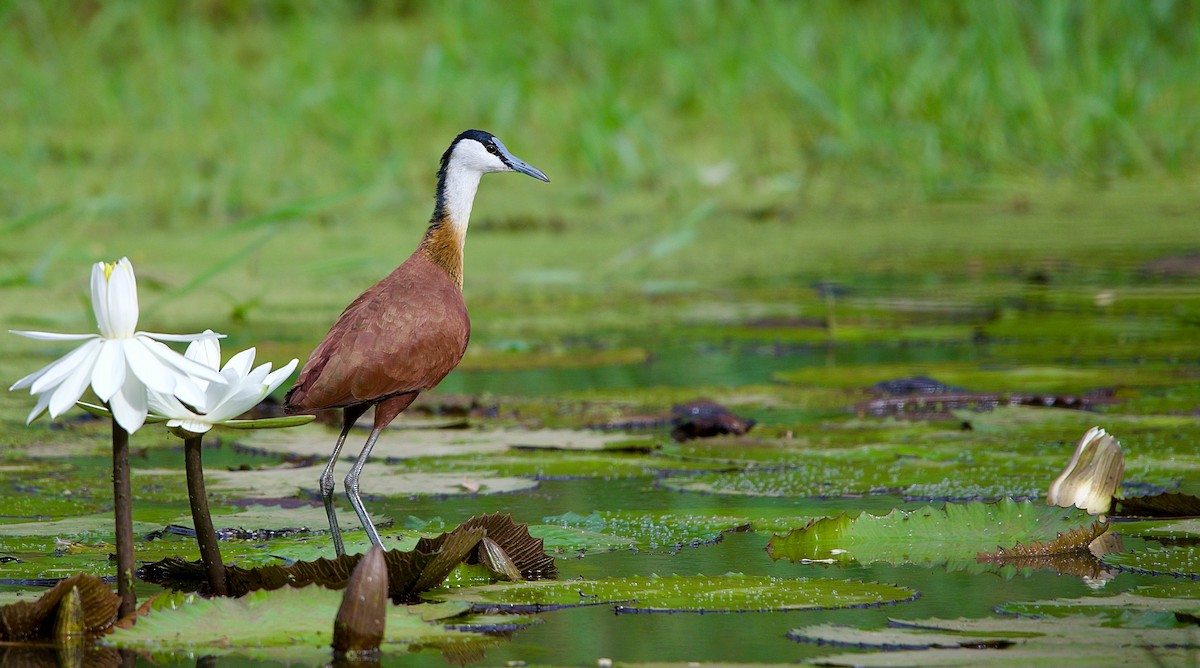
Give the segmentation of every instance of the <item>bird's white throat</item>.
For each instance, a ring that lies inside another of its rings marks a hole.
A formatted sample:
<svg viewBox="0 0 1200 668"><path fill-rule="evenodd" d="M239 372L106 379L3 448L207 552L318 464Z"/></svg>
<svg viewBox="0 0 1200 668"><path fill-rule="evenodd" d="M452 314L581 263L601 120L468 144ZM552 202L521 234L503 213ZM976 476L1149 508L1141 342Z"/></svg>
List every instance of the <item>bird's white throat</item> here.
<svg viewBox="0 0 1200 668"><path fill-rule="evenodd" d="M444 212L460 241L464 240L474 201L482 175L491 172L512 171L497 156L490 152L480 143L472 139L462 139L454 148L447 164L442 193Z"/></svg>
<svg viewBox="0 0 1200 668"><path fill-rule="evenodd" d="M442 193L445 219L452 228L461 243L465 240L465 236L469 223L474 201L483 172L452 159L446 170L444 189Z"/></svg>

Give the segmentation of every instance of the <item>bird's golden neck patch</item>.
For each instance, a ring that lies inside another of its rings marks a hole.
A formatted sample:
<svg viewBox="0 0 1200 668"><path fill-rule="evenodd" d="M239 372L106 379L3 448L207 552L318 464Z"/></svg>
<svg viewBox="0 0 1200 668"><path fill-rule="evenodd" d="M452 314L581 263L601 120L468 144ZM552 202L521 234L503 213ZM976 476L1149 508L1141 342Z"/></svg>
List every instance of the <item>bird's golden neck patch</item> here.
<svg viewBox="0 0 1200 668"><path fill-rule="evenodd" d="M420 246L421 251L432 262L446 271L461 287L463 283L464 234L449 220L444 218L432 221Z"/></svg>

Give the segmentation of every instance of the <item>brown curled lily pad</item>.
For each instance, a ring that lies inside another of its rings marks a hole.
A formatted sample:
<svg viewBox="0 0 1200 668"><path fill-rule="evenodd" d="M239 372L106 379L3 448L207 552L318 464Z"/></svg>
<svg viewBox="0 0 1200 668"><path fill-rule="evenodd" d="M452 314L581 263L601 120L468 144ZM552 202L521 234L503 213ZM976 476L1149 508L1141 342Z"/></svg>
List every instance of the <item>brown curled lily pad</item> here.
<svg viewBox="0 0 1200 668"><path fill-rule="evenodd" d="M0 607L0 640L10 641L44 639L53 638L57 631L56 623L59 618L59 610L77 591L79 612L73 624L76 628L72 632L81 632L85 635L94 636L106 632L115 622L120 599L110 587L94 575L80 574L61 581L35 601L18 602Z"/></svg>
<svg viewBox="0 0 1200 668"><path fill-rule="evenodd" d="M530 536L526 526L513 523L510 516L497 513L470 519L452 531L433 538L422 538L411 551L391 550L384 554L388 574L389 596L395 601L410 600L418 592L437 586L459 565L481 563L482 540L487 537L506 553L517 571L529 579L550 578L558 575L552 559L542 550L543 540ZM247 569L234 566L226 567L229 596L242 596L253 591L305 586L314 583L335 589L344 587L363 554L351 554L332 559L319 558L313 561L299 561L287 566L272 565ZM169 558L143 567L139 573L142 578L174 590L207 593L206 576L201 563Z"/></svg>

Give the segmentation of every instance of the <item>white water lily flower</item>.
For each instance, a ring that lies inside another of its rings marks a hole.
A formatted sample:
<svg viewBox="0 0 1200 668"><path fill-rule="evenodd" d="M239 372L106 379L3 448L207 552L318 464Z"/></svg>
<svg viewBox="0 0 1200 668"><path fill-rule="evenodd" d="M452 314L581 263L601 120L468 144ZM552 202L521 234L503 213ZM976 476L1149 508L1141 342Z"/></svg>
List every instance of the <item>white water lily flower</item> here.
<svg viewBox="0 0 1200 668"><path fill-rule="evenodd" d="M66 411L79 399L90 384L97 397L108 404L117 423L129 433L135 432L144 424L147 414L147 389L177 395L188 401L202 402L205 397L193 378L220 383L224 378L208 367L186 358L160 341L194 341L224 336L210 332L192 335L172 335L136 331L139 312L134 271L129 259L124 258L114 263L97 262L92 268L90 296L100 334L64 334L28 331L10 332L31 339L54 341L85 340L84 344L38 371L17 381L9 390L29 388L31 394L40 396L26 421L31 422L48 409L52 418Z"/></svg>
<svg viewBox="0 0 1200 668"><path fill-rule="evenodd" d="M220 369L220 374L224 379L224 383L211 383L197 379L206 396L202 403L189 402L170 394L151 391L148 396L150 407L156 414L168 418L167 427L194 435L202 434L210 430L213 426L234 418L252 408L287 379L298 365L298 358L272 373L272 363L265 363L251 370L257 349L250 348L235 355L221 368L220 363L220 344L216 338L206 338L191 343L185 354L187 358L214 370Z"/></svg>

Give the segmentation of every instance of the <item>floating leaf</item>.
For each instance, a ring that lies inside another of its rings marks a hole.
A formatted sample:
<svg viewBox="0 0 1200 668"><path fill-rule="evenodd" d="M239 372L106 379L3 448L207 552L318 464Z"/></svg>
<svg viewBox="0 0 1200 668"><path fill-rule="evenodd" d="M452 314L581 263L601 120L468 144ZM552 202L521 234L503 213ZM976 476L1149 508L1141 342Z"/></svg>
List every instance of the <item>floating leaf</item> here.
<svg viewBox="0 0 1200 668"><path fill-rule="evenodd" d="M557 577L557 570L553 558L545 553L543 539L531 537L527 525L514 523L509 515L497 513L474 517L460 525L459 530L479 529L507 555L513 566L526 580L533 580ZM419 541L416 550L441 550L451 534L443 534L438 537L430 539L423 538ZM465 561L469 564L483 563L479 554L480 547Z"/></svg>
<svg viewBox="0 0 1200 668"><path fill-rule="evenodd" d="M862 653L817 657L811 660L818 665L844 666L968 666L1061 665L1115 666L1144 665L1153 657L1170 660L1170 666L1185 658L1191 650L1179 650L1181 637L1178 631L1154 628L1110 628L1103 625L1104 618L1077 616L1034 619L1011 617L948 620L934 619L911 622L890 621L891 628L872 630L834 624L825 624L794 629L787 634L790 639L800 642L864 649L883 649L883 653Z"/></svg>
<svg viewBox="0 0 1200 668"><path fill-rule="evenodd" d="M1044 543L1060 547L1059 551L1076 548L1079 538L1061 539L1063 535L1099 524L1100 532L1105 527L1084 511L1006 499L995 503L946 504L942 509L927 507L912 511L895 510L884 516L865 514L851 516L846 514L819 519L784 536L775 536L768 542L767 551L773 558L800 561L832 560L843 561L936 564L975 562L977 555L1018 546Z"/></svg>
<svg viewBox="0 0 1200 668"><path fill-rule="evenodd" d="M478 552L483 536L489 536L507 553L523 576L529 579L553 577L557 574L552 557L544 553L541 540L530 536L525 526L513 523L510 516L499 513L470 519L452 531L433 538L421 538L411 551L390 550L384 553L388 573L389 597L398 601L411 599L415 593L438 585L461 563L480 563ZM271 565L248 569L227 564L226 577L230 596L241 596L252 591L304 586L314 583L333 588L344 587L363 554L347 554L333 559L319 558L313 561L299 561L287 566ZM207 576L202 564L172 557L143 567L139 572L140 578L175 590L207 592Z"/></svg>
<svg viewBox="0 0 1200 668"><path fill-rule="evenodd" d="M217 654L227 654L241 649L280 646L304 647L328 655L333 632L333 621L343 598L341 592L316 586L285 588L273 591L255 591L239 599L221 598L173 597L170 606L152 610L139 618L133 627L119 630L106 638L105 643L115 647L161 651L166 647ZM419 643L423 645L442 645L462 640L468 632L448 629L441 621L430 622L406 606L388 606L384 644Z"/></svg>
<svg viewBox="0 0 1200 668"><path fill-rule="evenodd" d="M54 637L60 605L76 592L79 608L73 621L77 631L90 635L97 635L109 629L115 621L120 599L109 586L95 576L82 574L61 581L35 601L13 603L0 608L0 640L17 640L50 639Z"/></svg>
<svg viewBox="0 0 1200 668"><path fill-rule="evenodd" d="M1103 618L1105 626L1141 628L1161 623L1164 628L1172 628L1183 625L1176 623L1176 613L1182 613L1192 616L1200 616L1200 583L1183 582L1170 587L1141 587L1114 595L1027 602L1010 602L997 606L997 611L1007 614L1034 618L1051 617L1067 617L1081 615Z"/></svg>
<svg viewBox="0 0 1200 668"><path fill-rule="evenodd" d="M523 583L512 585L496 585L432 592L427 596L440 600L470 601L482 609L496 608L517 611L540 611L569 607L614 604L617 612L739 612L868 607L910 601L919 595L913 590L895 585L831 579L780 578L732 574L718 577L698 576L637 577L545 583Z"/></svg>
<svg viewBox="0 0 1200 668"><path fill-rule="evenodd" d="M719 541L725 532L750 530L750 523L747 519L705 515L662 512L597 511L585 516L573 513L544 518L547 524L583 529L593 535L606 535L612 537L610 545L622 547L646 549L677 548L689 545L695 546Z"/></svg>
<svg viewBox="0 0 1200 668"><path fill-rule="evenodd" d="M1125 571L1200 579L1200 547L1193 545L1182 545L1166 547L1148 547L1137 552L1106 555L1103 559L1105 563Z"/></svg>

